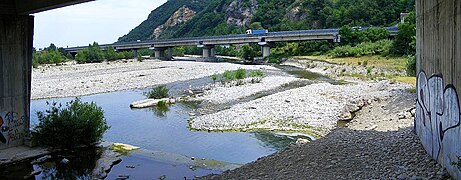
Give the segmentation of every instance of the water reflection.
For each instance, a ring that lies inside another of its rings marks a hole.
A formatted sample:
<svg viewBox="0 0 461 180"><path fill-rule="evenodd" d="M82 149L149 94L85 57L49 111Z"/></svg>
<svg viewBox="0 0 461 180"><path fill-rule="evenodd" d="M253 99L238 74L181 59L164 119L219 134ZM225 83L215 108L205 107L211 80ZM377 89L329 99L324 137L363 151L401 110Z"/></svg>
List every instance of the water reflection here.
<svg viewBox="0 0 461 180"><path fill-rule="evenodd" d="M286 147L292 143L293 143L294 140L288 136L286 136L275 134L271 132L263 131L257 131L253 133L257 139L264 143L266 146L271 147L278 149L282 149L282 148Z"/></svg>
<svg viewBox="0 0 461 180"><path fill-rule="evenodd" d="M83 149L76 151L66 152L62 152L55 154L51 155L51 157L43 162L27 161L10 166L4 167L0 167L0 179L36 179L89 179L96 164L97 159L99 158L101 153L99 149L93 149ZM35 176L31 176L31 173L35 171L36 172L41 172ZM63 162L64 157L69 162L67 163Z"/></svg>
<svg viewBox="0 0 461 180"><path fill-rule="evenodd" d="M157 106L149 108L150 110L154 112L155 116L160 117L164 117L166 116L168 111L170 111L169 105L161 105Z"/></svg>

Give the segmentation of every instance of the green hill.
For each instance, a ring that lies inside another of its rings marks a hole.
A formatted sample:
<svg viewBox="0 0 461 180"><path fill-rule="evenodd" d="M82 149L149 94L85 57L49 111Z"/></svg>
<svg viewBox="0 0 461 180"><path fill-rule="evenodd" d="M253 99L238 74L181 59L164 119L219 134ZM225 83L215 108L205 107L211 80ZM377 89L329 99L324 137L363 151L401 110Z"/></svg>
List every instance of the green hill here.
<svg viewBox="0 0 461 180"><path fill-rule="evenodd" d="M399 22L400 12L408 12L414 10L414 0L169 0L157 9L153 10L146 20L127 34L118 40L124 42L129 41L172 38L201 36L210 35L222 35L243 33L246 29L250 28L254 29L263 28L273 31L305 29L333 28L345 25L356 26L391 26Z"/></svg>

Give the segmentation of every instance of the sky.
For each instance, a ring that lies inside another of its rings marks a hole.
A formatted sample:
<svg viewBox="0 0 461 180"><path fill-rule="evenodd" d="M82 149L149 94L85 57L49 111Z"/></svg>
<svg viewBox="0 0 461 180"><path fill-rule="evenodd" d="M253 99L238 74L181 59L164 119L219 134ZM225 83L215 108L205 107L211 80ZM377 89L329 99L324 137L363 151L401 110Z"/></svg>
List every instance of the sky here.
<svg viewBox="0 0 461 180"><path fill-rule="evenodd" d="M84 46L94 42L101 44L113 43L120 37L126 34L147 18L150 12L168 0L98 0L90 2L34 14L35 18L34 45L37 49L47 47L52 43L59 47L65 47Z"/></svg>

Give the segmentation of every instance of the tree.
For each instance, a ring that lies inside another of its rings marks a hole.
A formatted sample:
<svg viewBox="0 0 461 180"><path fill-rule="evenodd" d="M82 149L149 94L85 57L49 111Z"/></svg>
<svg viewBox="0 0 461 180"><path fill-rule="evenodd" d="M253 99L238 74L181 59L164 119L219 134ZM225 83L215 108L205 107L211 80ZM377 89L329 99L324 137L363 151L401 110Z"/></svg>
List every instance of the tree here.
<svg viewBox="0 0 461 180"><path fill-rule="evenodd" d="M398 28L398 32L393 43L392 54L397 55L414 55L416 51L415 46L416 45L412 45L413 40L416 35L416 25L412 22L406 22L404 23L399 25Z"/></svg>
<svg viewBox="0 0 461 180"><path fill-rule="evenodd" d="M264 29L261 23L262 22L255 22L251 24L250 24L249 28L252 29L256 30L260 29Z"/></svg>
<svg viewBox="0 0 461 180"><path fill-rule="evenodd" d="M106 47L104 55L106 59L110 61L112 60L116 60L118 59L118 55L114 48L111 46L107 46L109 47Z"/></svg>

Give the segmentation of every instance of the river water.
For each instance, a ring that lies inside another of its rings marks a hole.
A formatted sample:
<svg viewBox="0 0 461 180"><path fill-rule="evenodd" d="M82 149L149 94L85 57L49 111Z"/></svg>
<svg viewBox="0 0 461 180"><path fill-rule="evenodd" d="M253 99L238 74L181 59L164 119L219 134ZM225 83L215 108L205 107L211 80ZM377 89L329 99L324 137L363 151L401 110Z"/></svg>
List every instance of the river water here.
<svg viewBox="0 0 461 180"><path fill-rule="evenodd" d="M108 179L114 179L128 176L132 179L156 179L160 178L175 179L192 178L213 173L220 173L229 168L234 168L275 152L287 146L298 138L263 131L253 132L206 132L190 130L188 126L189 113L194 111L196 107L194 104L188 104L178 103L162 109L155 108L137 109L131 109L128 105L132 102L144 99L143 93L147 90L130 90L128 91L114 92L80 97L85 102L94 102L103 109L108 124L111 128L104 134L103 141L122 143L137 146L142 149L122 156L123 161L112 169L108 175ZM68 156L72 163L66 168L55 167L62 158L57 158L50 164L32 166L29 162L23 163L8 169L16 169L16 175L25 175L34 170L43 170L42 174L36 175L37 179L52 177L72 177L86 179L94 166L97 157L85 158ZM56 99L35 100L31 101L31 127L39 123L35 112L47 110L46 102L55 102L63 104L75 98L58 98ZM173 90L172 94L181 94L174 89L185 88L179 83L169 85ZM203 164L195 165L186 160L193 158L200 160L205 160ZM15 173L10 171L4 172L0 169L0 174ZM65 157L65 155L59 155L59 157Z"/></svg>
<svg viewBox="0 0 461 180"><path fill-rule="evenodd" d="M85 102L94 102L103 109L108 124L111 128L104 134L103 141L122 143L137 146L141 149L122 156L122 162L114 167L108 175L108 179L114 179L122 177L129 177L133 179L188 179L213 173L220 173L230 168L234 168L253 161L261 157L269 155L282 149L295 141L299 136L294 137L284 134L263 131L251 132L206 132L190 130L188 126L189 114L198 108L193 104L178 103L165 108L130 109L129 104L135 101L146 99L143 94L147 89L143 90L131 90L84 96L80 98ZM40 165L32 165L28 162L18 164L12 167L8 167L9 171L0 169L0 179L4 178L28 175L32 170L43 170L35 178L39 179L43 178L56 177L76 179L87 179L97 159L97 154L76 152L77 155L55 155L51 162ZM184 90L190 87L199 87L211 83L211 78L205 78L189 81L172 83L167 85L171 91L171 95L176 97L184 93ZM35 100L31 101L31 127L39 123L35 112L47 110L46 102L55 102L63 104L75 98L58 98L54 99ZM65 167L59 167L59 161L64 157L70 159L70 164Z"/></svg>

